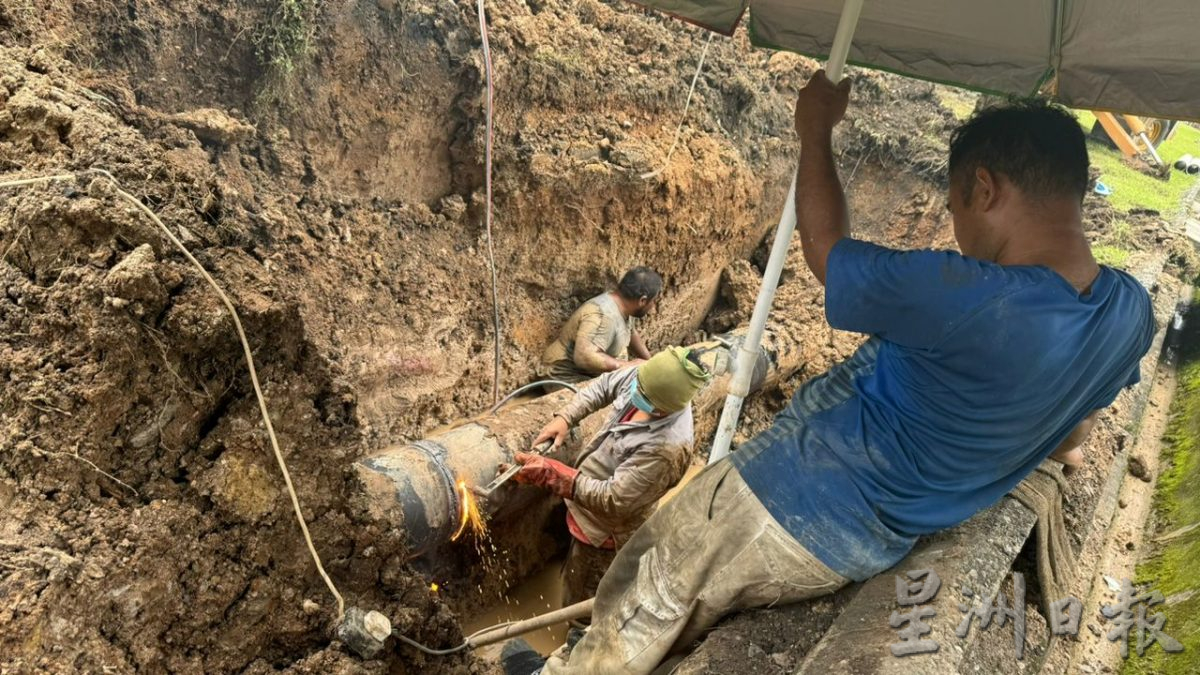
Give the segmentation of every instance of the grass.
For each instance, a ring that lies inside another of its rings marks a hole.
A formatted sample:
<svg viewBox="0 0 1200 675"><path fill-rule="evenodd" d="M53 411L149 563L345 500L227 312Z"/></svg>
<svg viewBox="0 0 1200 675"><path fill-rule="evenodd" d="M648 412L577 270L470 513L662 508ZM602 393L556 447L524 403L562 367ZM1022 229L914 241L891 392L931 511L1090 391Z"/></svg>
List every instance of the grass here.
<svg viewBox="0 0 1200 675"><path fill-rule="evenodd" d="M954 87L938 85L935 90L939 102L954 115L957 120L964 121L968 120L974 112L978 95L973 92Z"/></svg>
<svg viewBox="0 0 1200 675"><path fill-rule="evenodd" d="M1131 251L1112 245L1105 244L1092 247L1092 253L1098 263L1110 267L1124 269L1128 260L1131 255Z"/></svg>
<svg viewBox="0 0 1200 675"><path fill-rule="evenodd" d="M1149 611L1166 614L1164 632L1184 644L1183 653L1167 654L1159 647L1151 646L1141 658L1132 649L1122 671L1126 675L1180 675L1200 672L1200 563L1200 527L1168 540L1138 567L1138 582L1148 584L1165 596L1170 604L1159 605ZM1200 491L1193 488L1200 479L1200 326L1200 310L1194 309L1189 312L1181 357L1179 386L1171 408L1172 421L1164 438L1164 468L1156 486L1155 509L1158 535L1174 532L1184 527L1200 522ZM1193 308L1200 307L1200 297L1193 297Z"/></svg>
<svg viewBox="0 0 1200 675"><path fill-rule="evenodd" d="M533 61L547 65L557 71L559 76L569 74L574 75L584 72L587 66L587 60L581 52L560 52L549 46L538 46L533 55Z"/></svg>
<svg viewBox="0 0 1200 675"><path fill-rule="evenodd" d="M276 7L255 38L256 56L267 72L266 84L262 96L270 100L278 98L297 70L307 62L315 30L314 21L320 0L278 0Z"/></svg>
<svg viewBox="0 0 1200 675"><path fill-rule="evenodd" d="M1168 218L1175 216L1181 208L1184 194L1198 179L1172 169L1169 180L1165 181L1145 174L1126 164L1123 155L1117 150L1089 140L1088 147L1091 163L1102 171L1100 181L1114 191L1109 198L1111 204L1119 210L1126 211L1133 209L1153 209ZM1172 163L1185 153L1200 157L1200 131L1189 125L1179 124L1170 138L1158 147L1159 154L1165 162ZM1096 118L1089 111L1075 111L1085 132L1089 132Z"/></svg>

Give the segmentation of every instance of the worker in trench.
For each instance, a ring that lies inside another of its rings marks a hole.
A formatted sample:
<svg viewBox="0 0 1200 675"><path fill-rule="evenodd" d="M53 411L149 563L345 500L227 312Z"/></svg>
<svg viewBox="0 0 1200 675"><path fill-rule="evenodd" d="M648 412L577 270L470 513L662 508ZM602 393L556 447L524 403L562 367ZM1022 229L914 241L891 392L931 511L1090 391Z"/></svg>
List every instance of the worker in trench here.
<svg viewBox="0 0 1200 675"><path fill-rule="evenodd" d="M571 383L583 382L604 373L614 371L650 358L650 354L633 324L633 320L647 317L654 309L663 285L662 277L651 268L638 266L628 270L620 281L615 291L603 293L588 300L575 311L561 329L558 336L543 352L541 374L545 378Z"/></svg>
<svg viewBox="0 0 1200 675"><path fill-rule="evenodd" d="M558 412L533 441L536 446L552 440L555 449L565 441L570 429L592 413L609 407L607 422L579 455L578 469L535 453L516 453L515 460L524 466L513 478L518 482L544 487L567 501L566 525L573 540L563 570L564 605L570 605L594 596L600 580L619 549L645 521L665 493L679 482L694 457L691 399L712 376L689 349L672 346L640 364L608 372L584 387Z"/></svg>
<svg viewBox="0 0 1200 675"><path fill-rule="evenodd" d="M797 228L807 265L825 289L825 316L832 327L870 336L849 359L803 385L768 429L698 475L652 516L621 548L597 589L590 628L571 650L559 649L541 668L544 674L649 673L669 656L684 651L722 616L738 610L794 602L833 592L851 581L864 581L901 561L921 536L956 525L998 501L1049 456L1071 464L1087 461L1078 448L1102 410L1139 377L1139 364L1156 331L1148 292L1130 275L1096 264L1082 229L1082 199L1088 187L1088 163L1083 132L1069 111L1046 103L1021 103L982 111L955 131L950 141L948 206L960 251L894 250L855 238L834 159L831 134L848 107L849 80L834 86L821 72L798 95L795 120L801 151L798 173ZM504 649L506 671L536 670L533 656L512 642Z"/></svg>

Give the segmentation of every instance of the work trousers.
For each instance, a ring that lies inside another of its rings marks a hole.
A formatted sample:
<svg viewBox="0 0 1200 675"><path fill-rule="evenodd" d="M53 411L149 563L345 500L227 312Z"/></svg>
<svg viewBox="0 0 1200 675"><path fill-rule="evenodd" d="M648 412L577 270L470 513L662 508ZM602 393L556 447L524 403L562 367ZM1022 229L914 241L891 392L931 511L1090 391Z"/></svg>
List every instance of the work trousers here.
<svg viewBox="0 0 1200 675"><path fill-rule="evenodd" d="M725 615L743 609L789 603L831 593L849 582L821 563L775 521L727 459L709 466L648 519L619 552L598 586L591 626L568 656L563 649L551 656L543 670L544 675L601 675L651 672L671 653L686 648Z"/></svg>
<svg viewBox="0 0 1200 675"><path fill-rule="evenodd" d="M562 571L563 591L563 606L569 606L596 596L600 581L618 553L615 549L608 549L591 546L572 538L570 549ZM587 619L571 623L579 627L585 626L589 623Z"/></svg>

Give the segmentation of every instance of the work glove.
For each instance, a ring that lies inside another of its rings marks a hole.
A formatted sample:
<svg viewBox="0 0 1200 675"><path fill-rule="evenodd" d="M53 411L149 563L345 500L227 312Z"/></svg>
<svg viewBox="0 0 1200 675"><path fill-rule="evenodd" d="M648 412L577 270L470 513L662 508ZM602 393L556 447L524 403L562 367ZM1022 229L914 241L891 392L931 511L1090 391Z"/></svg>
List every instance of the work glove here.
<svg viewBox="0 0 1200 675"><path fill-rule="evenodd" d="M515 461L524 466L513 478L519 483L539 486L564 499L569 499L573 498L575 480L579 471L559 461L536 454L521 452L515 452Z"/></svg>

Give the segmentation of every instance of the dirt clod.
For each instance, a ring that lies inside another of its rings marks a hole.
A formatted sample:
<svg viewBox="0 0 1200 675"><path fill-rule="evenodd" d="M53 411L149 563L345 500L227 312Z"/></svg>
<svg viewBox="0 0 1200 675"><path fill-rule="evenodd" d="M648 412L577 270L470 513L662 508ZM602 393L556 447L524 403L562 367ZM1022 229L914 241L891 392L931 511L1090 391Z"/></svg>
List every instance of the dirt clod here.
<svg viewBox="0 0 1200 675"><path fill-rule="evenodd" d="M1138 456L1131 456L1128 461L1128 468L1129 474L1145 482L1151 482L1152 476L1143 459Z"/></svg>

